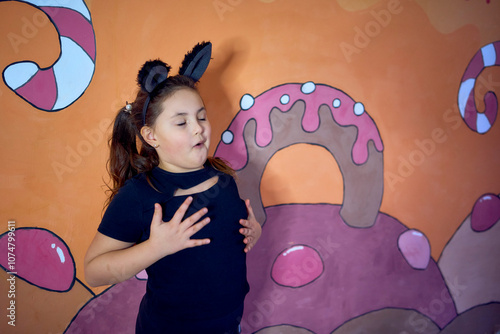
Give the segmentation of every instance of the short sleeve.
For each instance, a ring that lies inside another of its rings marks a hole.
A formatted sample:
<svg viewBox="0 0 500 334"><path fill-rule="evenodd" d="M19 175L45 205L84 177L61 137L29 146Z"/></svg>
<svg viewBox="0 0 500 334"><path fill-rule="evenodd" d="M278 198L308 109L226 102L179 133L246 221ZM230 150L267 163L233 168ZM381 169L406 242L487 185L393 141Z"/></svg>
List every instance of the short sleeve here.
<svg viewBox="0 0 500 334"><path fill-rule="evenodd" d="M125 242L129 242L138 243L141 239L143 232L143 206L138 194L137 190L133 182L127 182L118 192L114 197L106 210L102 220L98 228L99 232L109 237Z"/></svg>

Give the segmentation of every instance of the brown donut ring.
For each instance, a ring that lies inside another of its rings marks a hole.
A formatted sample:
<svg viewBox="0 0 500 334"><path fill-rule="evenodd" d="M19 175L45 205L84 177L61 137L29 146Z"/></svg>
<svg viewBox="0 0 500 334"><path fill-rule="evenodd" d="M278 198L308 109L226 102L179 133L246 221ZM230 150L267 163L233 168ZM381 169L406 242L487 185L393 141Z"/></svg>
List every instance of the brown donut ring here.
<svg viewBox="0 0 500 334"><path fill-rule="evenodd" d="M260 193L260 182L265 169L268 162L277 151L295 144L306 143L322 146L332 154L338 163L344 182L344 195L342 207L340 213L345 222L351 227L366 228L374 224L380 208L383 192L383 153L378 151L371 141L368 145L368 158L366 162L360 165L354 163L352 156L352 148L358 134L356 126L340 126L333 118L331 109L327 105L323 105L319 108L320 126L315 132L305 132L301 125L301 121L305 111L305 103L299 99L288 112L283 112L277 108L271 109L270 118L272 129L272 141L265 147L258 146L255 140L245 140L248 154L248 163L237 172L241 196L250 199L253 204L253 209L258 221L264 223L266 216ZM249 120L245 126L243 137L247 139L256 137L256 120Z"/></svg>

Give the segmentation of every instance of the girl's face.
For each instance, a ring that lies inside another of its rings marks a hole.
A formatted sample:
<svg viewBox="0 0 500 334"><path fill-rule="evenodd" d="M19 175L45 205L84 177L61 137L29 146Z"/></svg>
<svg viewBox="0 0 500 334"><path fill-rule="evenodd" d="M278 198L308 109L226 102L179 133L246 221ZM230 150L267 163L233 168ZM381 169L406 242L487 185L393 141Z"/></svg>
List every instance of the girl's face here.
<svg viewBox="0 0 500 334"><path fill-rule="evenodd" d="M199 94L193 90L186 87L175 92L162 103L163 111L158 117L154 126L146 131L146 139L149 144L155 147L160 159L159 167L170 172L176 173L194 171L202 168L207 159L210 141L211 128L203 102Z"/></svg>

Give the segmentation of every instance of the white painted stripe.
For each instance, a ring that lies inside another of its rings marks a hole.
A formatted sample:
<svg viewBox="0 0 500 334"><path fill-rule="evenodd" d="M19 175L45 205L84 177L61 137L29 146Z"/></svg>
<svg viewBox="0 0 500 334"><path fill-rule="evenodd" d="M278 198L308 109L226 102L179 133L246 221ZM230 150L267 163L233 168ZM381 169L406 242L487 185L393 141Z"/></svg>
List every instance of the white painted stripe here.
<svg viewBox="0 0 500 334"><path fill-rule="evenodd" d="M477 123L476 121L477 132L481 134L484 133L486 133L491 127L491 125L489 121L484 113L478 113L477 116Z"/></svg>
<svg viewBox="0 0 500 334"><path fill-rule="evenodd" d="M493 44L491 43L481 48L481 52L483 57L484 65L486 67L495 65L496 59L496 52Z"/></svg>
<svg viewBox="0 0 500 334"><path fill-rule="evenodd" d="M473 90L475 83L475 79L471 78L463 82L462 83L459 90L458 99L458 104L460 112L462 116L463 119L465 115L465 108L469 97L472 90Z"/></svg>

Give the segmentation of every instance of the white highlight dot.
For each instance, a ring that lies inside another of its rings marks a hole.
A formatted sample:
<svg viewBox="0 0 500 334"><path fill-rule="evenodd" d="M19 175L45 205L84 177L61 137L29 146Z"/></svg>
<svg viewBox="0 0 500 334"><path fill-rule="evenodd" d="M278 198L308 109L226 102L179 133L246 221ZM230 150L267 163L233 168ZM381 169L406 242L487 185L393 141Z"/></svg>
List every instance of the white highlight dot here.
<svg viewBox="0 0 500 334"><path fill-rule="evenodd" d="M294 246L283 253L283 256L285 256L295 251L302 250L304 249L304 246Z"/></svg>
<svg viewBox="0 0 500 334"><path fill-rule="evenodd" d="M222 141L226 144L231 144L233 142L234 136L232 132L228 130L226 130L222 135Z"/></svg>
<svg viewBox="0 0 500 334"><path fill-rule="evenodd" d="M333 103L332 104L334 108L339 108L341 105L341 100L337 98L333 101Z"/></svg>
<svg viewBox="0 0 500 334"><path fill-rule="evenodd" d="M284 105L288 104L290 101L290 96L286 94L284 94L280 99L280 103Z"/></svg>
<svg viewBox="0 0 500 334"><path fill-rule="evenodd" d="M249 94L244 94L240 101L240 106L242 110L247 110L251 108L254 104L255 103L255 99Z"/></svg>
<svg viewBox="0 0 500 334"><path fill-rule="evenodd" d="M57 252L59 256L61 263L65 263L65 257L63 252L61 248L59 247L57 247Z"/></svg>
<svg viewBox="0 0 500 334"><path fill-rule="evenodd" d="M316 88L316 85L312 82L305 82L301 87L301 89L302 93L306 94L310 94L314 92Z"/></svg>
<svg viewBox="0 0 500 334"><path fill-rule="evenodd" d="M59 257L61 263L65 263L65 257L63 252L61 248L59 247L57 247L56 251ZM56 247L55 243L52 243L51 246L52 249L55 249Z"/></svg>
<svg viewBox="0 0 500 334"><path fill-rule="evenodd" d="M354 113L358 116L362 115L363 114L365 110L364 105L360 102L358 102L354 104Z"/></svg>

